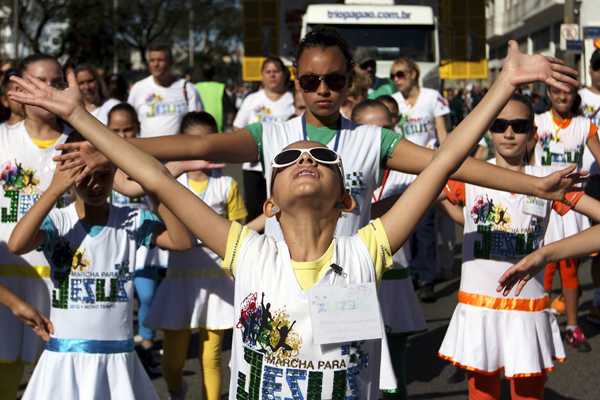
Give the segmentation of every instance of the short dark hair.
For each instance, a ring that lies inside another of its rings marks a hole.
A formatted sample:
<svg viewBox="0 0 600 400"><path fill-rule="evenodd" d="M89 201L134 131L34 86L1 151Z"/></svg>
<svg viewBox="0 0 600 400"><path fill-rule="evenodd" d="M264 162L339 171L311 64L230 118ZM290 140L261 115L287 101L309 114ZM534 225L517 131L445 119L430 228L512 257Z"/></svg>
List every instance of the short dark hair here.
<svg viewBox="0 0 600 400"><path fill-rule="evenodd" d="M6 70L2 76L2 80L0 86L0 95L2 96L6 95L8 91L8 87L11 81L10 78L12 76L19 76L18 70L15 68L10 68Z"/></svg>
<svg viewBox="0 0 600 400"><path fill-rule="evenodd" d="M356 118L360 115L359 114L369 108L378 108L383 110L391 119L392 115L388 108L380 101L372 99L368 99L361 102L354 107L352 111L351 118L352 121L356 122Z"/></svg>
<svg viewBox="0 0 600 400"><path fill-rule="evenodd" d="M161 42L157 42L155 43L151 43L147 48L147 52L156 52L158 51L166 53L170 61L173 61L172 49L170 45L166 43Z"/></svg>
<svg viewBox="0 0 600 400"><path fill-rule="evenodd" d="M527 109L528 113L528 119L531 121L535 120L534 119L534 112L532 103L530 98L529 97L519 93L514 92L516 93L513 93L509 100L510 101L514 101L522 103Z"/></svg>
<svg viewBox="0 0 600 400"><path fill-rule="evenodd" d="M189 112L184 115L181 121L180 128L180 133L184 132L190 128L197 125L205 126L211 129L211 133L217 133L218 129L216 121L212 115L204 111L192 111L194 112Z"/></svg>
<svg viewBox="0 0 600 400"><path fill-rule="evenodd" d="M20 76L22 76L28 66L36 62L43 61L49 61L54 62L58 66L62 74L62 69L60 64L57 59L53 56L47 54L41 53L36 53L23 58L20 62L17 69Z"/></svg>
<svg viewBox="0 0 600 400"><path fill-rule="evenodd" d="M137 113L133 106L132 107L129 103L123 102L112 107L108 113L108 118L107 123L110 123L113 113L118 112L124 112L130 115L130 116L135 123L139 125L139 121Z"/></svg>
<svg viewBox="0 0 600 400"><path fill-rule="evenodd" d="M399 107L397 102L392 95L383 95L378 97L377 96L376 100L384 104L389 109L388 105L394 105L395 109L399 111Z"/></svg>
<svg viewBox="0 0 600 400"><path fill-rule="evenodd" d="M339 33L336 29L329 27L317 27L308 33L300 42L297 51L294 64L297 69L298 67L298 63L302 54L306 49L320 47L318 48L336 47L340 50L346 61L346 68L349 73L353 70L353 66L354 64L351 50L347 42Z"/></svg>

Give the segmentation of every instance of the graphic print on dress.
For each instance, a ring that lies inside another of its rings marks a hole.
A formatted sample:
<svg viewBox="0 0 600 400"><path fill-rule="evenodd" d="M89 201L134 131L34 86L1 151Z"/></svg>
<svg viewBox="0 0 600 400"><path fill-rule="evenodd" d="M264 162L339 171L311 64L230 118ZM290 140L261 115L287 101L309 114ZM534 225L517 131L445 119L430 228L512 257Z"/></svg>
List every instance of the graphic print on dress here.
<svg viewBox="0 0 600 400"><path fill-rule="evenodd" d="M485 259L511 259L520 258L528 254L538 247L542 237L542 220L536 216L531 216L529 227L521 229L514 228L512 218L507 207L491 198L478 195L470 211L470 216L477 229L476 233L480 235L479 239L473 242L473 253L476 258Z"/></svg>
<svg viewBox="0 0 600 400"><path fill-rule="evenodd" d="M125 286L132 278L127 261L114 265L116 271L95 271L88 269L94 264L88 257L84 248L80 247L74 250L67 239L59 238L52 244L52 248L44 251L52 268L52 279L54 286L52 293L52 307L62 309L93 308L110 308L116 303L128 302L129 298Z"/></svg>
<svg viewBox="0 0 600 400"><path fill-rule="evenodd" d="M265 294L261 293L261 298L260 305L257 304L257 293L251 293L244 300L242 304L240 317L236 327L242 331L242 337L244 344L271 357L282 360L291 358L297 356L302 344L301 338L298 333L293 331L296 321L290 322L288 313L283 309L271 311L271 304L264 300Z"/></svg>
<svg viewBox="0 0 600 400"><path fill-rule="evenodd" d="M5 162L0 173L0 179L4 193L4 197L10 200L10 207L2 207L0 217L1 223L16 223L33 205L40 198L39 187L38 189L39 180L36 176L36 170L29 168L25 168L15 160Z"/></svg>
<svg viewBox="0 0 600 400"><path fill-rule="evenodd" d="M261 292L258 302L258 293L254 292L246 296L240 306L240 315L235 328L240 330L243 346L243 359L249 366L249 375L239 370L236 382L236 399L245 400L272 399L316 400L324 397L339 400L356 400L363 399L358 376L368 365L368 355L363 349L364 342L354 342L337 346L340 356L333 360L305 359L297 358L303 343L300 335L295 329L296 321L291 321L288 312L284 309L273 309L272 304L265 299L265 293ZM323 383L329 381L330 385L324 390ZM331 374L332 378L324 377L324 374ZM285 397L291 393L291 397Z"/></svg>
<svg viewBox="0 0 600 400"><path fill-rule="evenodd" d="M552 152L552 142L561 143L559 134L554 135L554 134L547 132L538 132L538 140L543 150L541 161L542 165L547 166L553 165L574 164L581 165L583 154L585 147L583 144L578 146L574 149L563 149L558 152Z"/></svg>

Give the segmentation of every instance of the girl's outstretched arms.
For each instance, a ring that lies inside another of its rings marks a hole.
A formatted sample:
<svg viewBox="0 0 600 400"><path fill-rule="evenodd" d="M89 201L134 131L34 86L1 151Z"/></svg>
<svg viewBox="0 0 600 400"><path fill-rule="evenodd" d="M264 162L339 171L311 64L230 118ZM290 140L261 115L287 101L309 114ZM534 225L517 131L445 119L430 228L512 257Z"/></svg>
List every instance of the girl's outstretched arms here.
<svg viewBox="0 0 600 400"><path fill-rule="evenodd" d="M566 74L576 75L576 71L564 65L557 60L536 55L531 56L520 53L516 42L511 40L503 70L486 95L477 106L459 125L440 147L427 167L409 187L391 209L381 219L387 234L392 253L396 252L408 237L426 210L437 197L450 176L463 162L497 115L508 101L515 90L519 85L539 80L551 85L569 89L569 85L578 85L577 81Z"/></svg>
<svg viewBox="0 0 600 400"><path fill-rule="evenodd" d="M7 288L0 283L0 304L3 304L9 308L16 317L32 328L35 334L37 335L45 341L48 341L50 337L49 335L54 333L53 325L49 319L44 316L37 310L27 303L22 300Z"/></svg>
<svg viewBox="0 0 600 400"><path fill-rule="evenodd" d="M71 125L120 169L158 198L196 236L208 247L224 258L230 222L216 213L201 200L177 182L160 162L117 135L98 121L84 109L79 90L74 74L68 73L68 87L64 90L58 90L49 86L39 79L26 75L22 78L14 77L21 91L11 91L9 95L15 101L41 107L61 117Z"/></svg>

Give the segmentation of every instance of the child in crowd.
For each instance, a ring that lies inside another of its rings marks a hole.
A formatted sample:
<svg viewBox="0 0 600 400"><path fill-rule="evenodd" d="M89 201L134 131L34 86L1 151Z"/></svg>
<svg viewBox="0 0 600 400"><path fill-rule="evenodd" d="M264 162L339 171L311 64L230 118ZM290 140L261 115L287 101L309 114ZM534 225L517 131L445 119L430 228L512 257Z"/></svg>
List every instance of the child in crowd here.
<svg viewBox="0 0 600 400"><path fill-rule="evenodd" d="M107 157L126 173L158 197L209 248L224 259L224 264L235 276L234 315L239 316L232 345L232 376L229 394L231 399L250 396L301 395L306 398L339 397L354 399L376 399L378 387L377 340L357 341L319 345L314 340L308 299L313 285L337 292L344 286L371 287L391 264L391 255L399 249L426 210L439 193L448 177L461 163L517 87L537 78L564 88L565 82L574 85L577 81L564 74L575 72L569 68L540 56L527 56L520 53L516 42L510 42L508 57L500 76L487 95L447 140L425 169L392 208L379 219L369 224L352 237L333 237L342 211L352 211L354 203L344 186L343 171L339 154L319 143L305 140L289 145L273 157L269 182L272 194L264 206L266 215L277 218L285 240L278 241L267 235L259 235L217 214L199 198L173 179L159 162L108 130L84 110L73 75L69 76L69 88L63 91L55 90L34 78L16 79L23 91L9 93L16 100L43 107L67 120ZM304 287L305 279L299 279L303 264L318 264L318 268L309 268L319 277ZM326 47L312 50L327 52Z"/></svg>
<svg viewBox="0 0 600 400"><path fill-rule="evenodd" d="M586 145L596 160L600 160L600 143L596 126L589 119L579 115L579 105L581 100L575 89L565 91L550 87L546 91L551 104L551 109L542 114L536 115L535 120L537 131L538 142L535 153L535 165L554 166L563 167L567 165L576 165L579 171L582 167L583 154ZM551 293L554 274L559 268L564 300L557 298L553 303L553 309L561 313L566 311L567 323L565 334L567 343L581 352L589 352L591 347L582 330L577 323L577 313L579 293L578 266L580 261L576 259L565 259L548 265L544 277L544 287L547 292ZM588 219L583 215L576 213L569 213L562 217L553 212L551 216L552 223L546 238L547 243L573 235L589 227Z"/></svg>
<svg viewBox="0 0 600 400"><path fill-rule="evenodd" d="M445 190L450 201L464 207L464 228L463 261L458 303L439 351L439 356L468 371L469 399L500 399L501 375L511 380L512 399L542 399L547 372L553 369L553 360L562 361L565 357L556 318L548 312L549 299L544 290L542 276L536 276L535 284L527 287L525 300L513 296L505 300L496 291L498 277L515 261L532 252L542 245L552 209L563 215L572 208L597 220L600 216L600 203L581 191L568 193L565 202L551 202L533 197L450 181ZM529 166L526 161L527 147L536 131L532 106L525 96L514 94L489 128L493 136L496 158L488 161L504 168L523 171L528 174L540 176L546 173L549 167Z"/></svg>
<svg viewBox="0 0 600 400"><path fill-rule="evenodd" d="M7 247L15 254L24 254L41 247L51 266L52 289L51 294L51 319L54 325L54 331L33 373L23 399L84 399L95 398L150 399L157 397L152 385L133 351L133 288L132 281L138 247L154 245L173 250L184 250L191 247L191 240L184 226L161 204L157 210L164 224L150 211L128 207L116 207L107 202L111 192L115 169L109 165L74 185L77 170L56 171L49 187L13 230ZM64 209L53 209L58 199L74 186L75 202ZM71 85L76 82L71 74ZM113 135L104 125L107 134Z"/></svg>
<svg viewBox="0 0 600 400"><path fill-rule="evenodd" d="M350 119L355 106L368 98L368 91L372 83L370 76L355 65L351 78L351 80L346 97L341 105L340 112L344 118Z"/></svg>
<svg viewBox="0 0 600 400"><path fill-rule="evenodd" d="M383 274L379 290L379 296L383 320L385 325L390 355L398 388L392 391L384 390L384 398L408 399L406 384L407 337L412 333L425 330L426 326L422 309L417 299L408 268L411 258L409 240L393 256L393 266ZM384 214L396 200L416 178L416 176L385 169L381 185L375 192L373 196L372 216L376 217ZM376 100L366 100L354 107L352 114L352 120L358 124L367 124L385 127L393 126L392 112L378 99Z"/></svg>
<svg viewBox="0 0 600 400"><path fill-rule="evenodd" d="M164 331L163 349L164 347L163 370L172 399L185 399L185 389L182 374L192 330L198 330L199 346L199 356L202 374L202 399L217 400L221 398L221 349L225 330L233 328L234 322L233 308L234 284L232 277L221 269L219 257L199 240L194 247L188 251L170 253L167 274L159 287L151 309L145 322L147 326ZM236 182L232 177L222 175L215 170L199 170L182 175L177 179L181 184L200 198L216 212L232 221L243 223L247 215L245 206ZM180 130L183 135L203 136L218 133L216 122L207 112L191 112L183 117Z"/></svg>
<svg viewBox="0 0 600 400"><path fill-rule="evenodd" d="M139 357L147 372L151 375L158 374L159 363L153 351L155 331L147 327L145 322L158 285L166 267L169 253L165 250L156 247L150 248L143 246L137 250L135 271L133 281L136 296L139 302L137 313L137 332L134 339ZM139 185L130 179L122 171L116 170L114 188L111 194L111 203L116 206L137 208L152 209L152 202ZM126 138L133 138L138 136L140 132L140 123L135 109L129 103L119 103L106 112L107 127L120 136ZM120 191L131 195L121 194ZM91 113L98 118L98 114Z"/></svg>
<svg viewBox="0 0 600 400"><path fill-rule="evenodd" d="M21 108L25 116L24 120L11 124L0 124L0 160L2 167L0 178L0 207L2 211L0 218L0 282L16 295L45 315L50 313L49 287L51 286L48 262L42 253L35 248L30 252L19 257L11 253L7 248L6 244L14 227L47 188L52 178L55 166L51 159L56 153L54 146L65 141L70 130L61 120L51 113L38 107L24 106L9 99L15 109ZM42 349L42 341L8 310L3 307L0 311L0 400L15 400L26 364L34 363ZM64 87L65 83L60 65L54 57L41 54L36 54L23 58L19 67L19 74L27 73L45 81L52 86L60 88ZM9 89L16 89L16 83L6 84ZM68 201L65 197L60 203Z"/></svg>

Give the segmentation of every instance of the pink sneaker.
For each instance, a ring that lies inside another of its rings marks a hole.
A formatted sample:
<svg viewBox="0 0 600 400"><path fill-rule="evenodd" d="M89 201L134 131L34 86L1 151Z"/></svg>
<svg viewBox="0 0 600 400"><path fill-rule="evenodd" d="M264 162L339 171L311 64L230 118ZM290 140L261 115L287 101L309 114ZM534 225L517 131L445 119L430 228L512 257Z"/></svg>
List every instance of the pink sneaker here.
<svg viewBox="0 0 600 400"><path fill-rule="evenodd" d="M572 347L576 349L580 352L584 352L586 353L591 351L591 346L587 340L583 332L578 325L575 329L571 330L566 330L565 333L567 343Z"/></svg>

